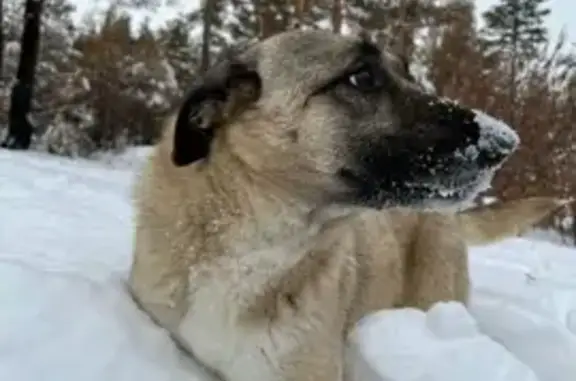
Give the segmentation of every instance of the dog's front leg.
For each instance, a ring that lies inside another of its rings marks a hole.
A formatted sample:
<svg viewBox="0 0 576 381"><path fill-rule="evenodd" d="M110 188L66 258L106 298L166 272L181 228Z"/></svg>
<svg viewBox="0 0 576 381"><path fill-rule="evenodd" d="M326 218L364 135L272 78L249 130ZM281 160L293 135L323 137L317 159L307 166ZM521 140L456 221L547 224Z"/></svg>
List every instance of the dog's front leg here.
<svg viewBox="0 0 576 381"><path fill-rule="evenodd" d="M408 306L426 310L438 302L457 301L465 304L468 302L469 286L467 247L455 225L450 219L439 213L427 213L420 216L420 222L414 235L415 239L412 243L410 251L407 255L407 263L410 269L406 273L406 286L404 303Z"/></svg>
<svg viewBox="0 0 576 381"><path fill-rule="evenodd" d="M242 317L243 331L250 332L252 359L245 362L244 369L250 368L254 358L259 357L258 366L262 371L240 378L231 375L230 379L241 381L264 380L293 381L311 380L324 381L335 381L343 379L344 346L346 325L351 303L356 292L356 265L355 261L356 239L354 232L345 220L337 220L326 224L316 236L309 242L303 255L298 255L298 259L275 279L271 281Z"/></svg>
<svg viewBox="0 0 576 381"><path fill-rule="evenodd" d="M393 222L386 211L368 209L357 214L348 222L354 227L356 240L357 288L351 307L348 325L350 330L359 319L370 313L383 309L398 307L402 300L404 285L404 270L403 251L400 243L394 232Z"/></svg>

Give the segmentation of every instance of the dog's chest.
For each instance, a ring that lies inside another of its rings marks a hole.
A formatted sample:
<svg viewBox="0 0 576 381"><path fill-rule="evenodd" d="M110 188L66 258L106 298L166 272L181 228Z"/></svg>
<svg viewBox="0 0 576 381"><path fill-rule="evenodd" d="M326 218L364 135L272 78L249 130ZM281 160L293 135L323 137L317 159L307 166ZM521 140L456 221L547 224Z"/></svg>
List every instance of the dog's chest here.
<svg viewBox="0 0 576 381"><path fill-rule="evenodd" d="M226 376L233 375L234 380L268 379L272 380L271 369L260 348L267 347L266 352L270 352L270 337L260 332L250 331L239 322L239 314L252 304L255 297L263 291L297 259L295 251L297 244L289 248L285 246L254 251L247 255L227 256L205 268L198 267L192 270L190 276L190 307L180 325L178 334L185 345L205 364ZM288 345L275 342L273 351L281 352L289 350ZM262 376L270 373L270 377Z"/></svg>

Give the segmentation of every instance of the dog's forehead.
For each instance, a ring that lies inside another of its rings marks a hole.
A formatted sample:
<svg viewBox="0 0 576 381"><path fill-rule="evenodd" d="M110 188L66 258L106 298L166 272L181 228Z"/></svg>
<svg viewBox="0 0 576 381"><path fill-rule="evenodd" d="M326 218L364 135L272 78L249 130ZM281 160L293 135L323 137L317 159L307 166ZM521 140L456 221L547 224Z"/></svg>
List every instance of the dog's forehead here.
<svg viewBox="0 0 576 381"><path fill-rule="evenodd" d="M357 56L359 47L362 41L360 37L338 35L325 31L291 31L276 35L260 43L258 49L258 65L260 74L264 80L264 84L276 89L297 86L303 87L312 86L320 82L328 80L348 66Z"/></svg>
<svg viewBox="0 0 576 381"><path fill-rule="evenodd" d="M337 54L350 49L360 41L360 37L338 35L327 31L317 30L312 31L290 31L278 34L261 42L263 52L271 52L275 50L298 56L308 56L316 53L325 54L331 50Z"/></svg>

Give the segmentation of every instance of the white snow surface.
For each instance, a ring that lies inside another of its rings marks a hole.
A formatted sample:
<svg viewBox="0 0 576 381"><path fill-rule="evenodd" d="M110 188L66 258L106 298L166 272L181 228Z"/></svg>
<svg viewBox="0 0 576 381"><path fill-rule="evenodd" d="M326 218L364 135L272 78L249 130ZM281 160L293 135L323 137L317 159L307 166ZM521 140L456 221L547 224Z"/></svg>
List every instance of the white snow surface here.
<svg viewBox="0 0 576 381"><path fill-rule="evenodd" d="M110 381L201 381L210 379L199 366L178 351L165 331L158 327L134 305L125 288L131 253L132 211L130 201L130 185L147 149L138 149L116 158L97 161L71 160L37 153L0 151L0 380L31 381L105 380ZM349 354L350 368L360 381L576 381L576 250L547 242L516 238L483 248L472 248L470 255L473 294L469 309L457 303L439 303L427 312L410 309L380 311L362 319L350 339Z"/></svg>

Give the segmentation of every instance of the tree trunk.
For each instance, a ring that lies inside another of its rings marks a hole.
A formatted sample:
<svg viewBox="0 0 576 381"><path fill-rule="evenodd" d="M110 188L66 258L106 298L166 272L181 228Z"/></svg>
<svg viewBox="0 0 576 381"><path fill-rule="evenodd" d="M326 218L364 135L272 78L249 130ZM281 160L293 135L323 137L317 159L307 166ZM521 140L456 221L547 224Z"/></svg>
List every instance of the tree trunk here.
<svg viewBox="0 0 576 381"><path fill-rule="evenodd" d="M304 24L304 17L308 10L308 5L309 5L307 0L295 0L293 6L294 4L294 19L293 17L291 28L297 29L301 28Z"/></svg>
<svg viewBox="0 0 576 381"><path fill-rule="evenodd" d="M416 30L421 26L422 10L422 3L418 0L405 0L395 2L389 6L389 18L390 16L388 31L389 35L394 37L388 41L389 48L396 54L408 60L412 57L415 46L414 41L414 37Z"/></svg>
<svg viewBox="0 0 576 381"><path fill-rule="evenodd" d="M341 33L343 18L343 0L334 0L334 3L332 9L332 13L331 17L332 21L332 26L333 32L339 34Z"/></svg>
<svg viewBox="0 0 576 381"><path fill-rule="evenodd" d="M17 75L17 80L12 90L9 117L9 127L8 136L2 144L2 147L13 149L28 149L31 143L33 128L29 120L29 115L31 108L36 67L39 47L41 16L43 0L26 0L24 16L24 27L21 42L21 50Z"/></svg>
<svg viewBox="0 0 576 381"><path fill-rule="evenodd" d="M210 64L210 53L212 29L214 1L217 0L204 0L203 17L202 15L203 23L202 48L201 57L201 63L200 67L201 73L205 71L209 68Z"/></svg>
<svg viewBox="0 0 576 381"><path fill-rule="evenodd" d="M256 13L258 20L258 39L262 40L270 36L273 32L273 15L271 15L269 10L269 6L265 0L254 0L254 5Z"/></svg>
<svg viewBox="0 0 576 381"><path fill-rule="evenodd" d="M517 0L513 2L512 26L511 41L512 50L511 55L510 66L509 99L510 106L509 122L513 127L516 122L516 96L518 56L519 30L519 13L520 11L518 2Z"/></svg>
<svg viewBox="0 0 576 381"><path fill-rule="evenodd" d="M3 4L3 0L0 0L0 83L3 87L4 67L4 54L5 48L4 50L5 45L4 30Z"/></svg>

